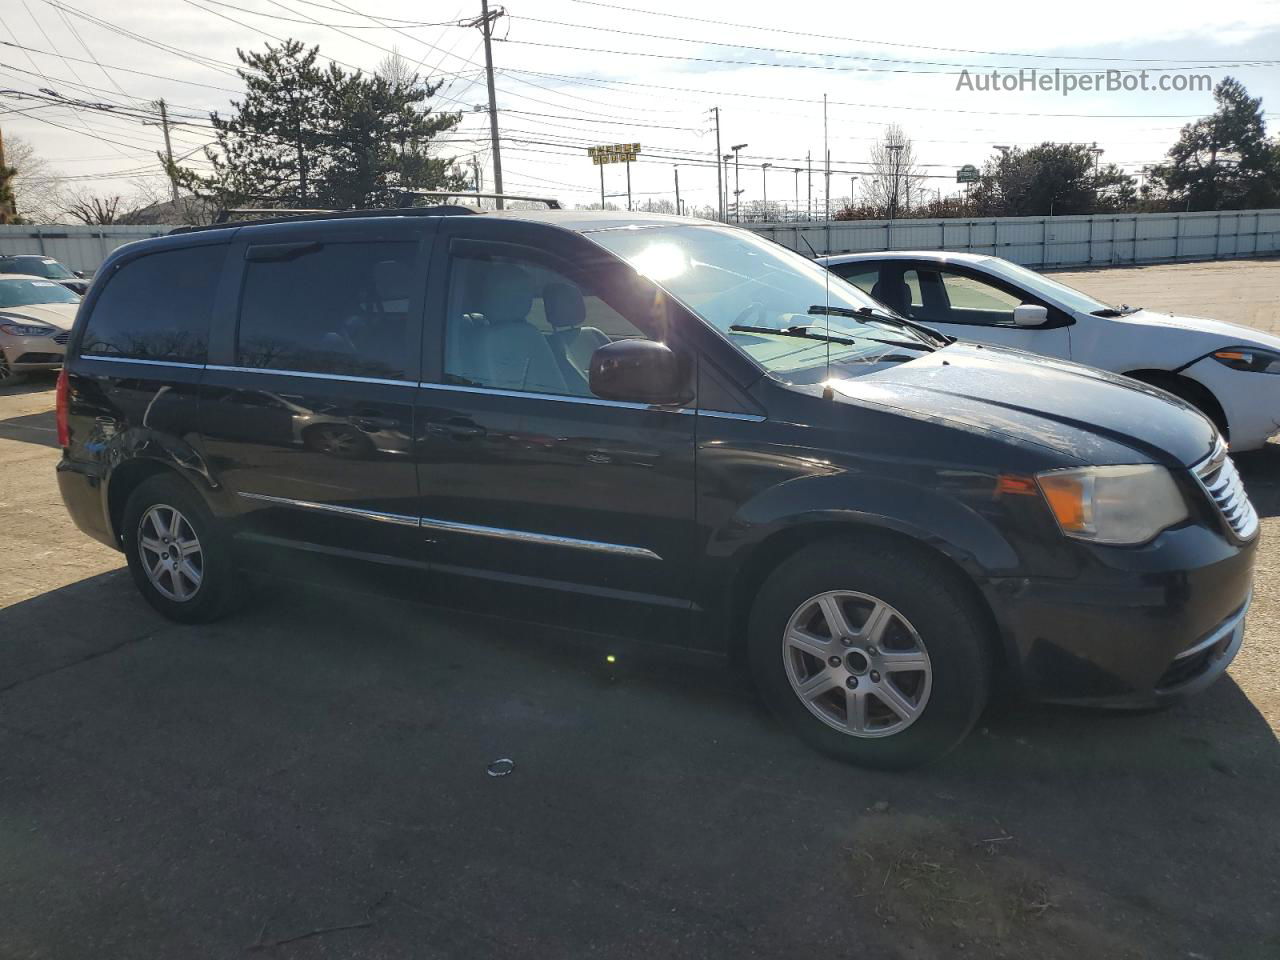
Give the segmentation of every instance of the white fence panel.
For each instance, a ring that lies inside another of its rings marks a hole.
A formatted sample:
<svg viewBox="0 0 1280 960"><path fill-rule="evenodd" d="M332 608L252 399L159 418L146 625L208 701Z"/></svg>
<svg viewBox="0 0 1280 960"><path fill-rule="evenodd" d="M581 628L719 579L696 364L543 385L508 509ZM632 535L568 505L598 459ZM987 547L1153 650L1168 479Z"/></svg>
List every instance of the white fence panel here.
<svg viewBox="0 0 1280 960"><path fill-rule="evenodd" d="M884 250L945 250L997 255L1032 267L1062 267L1226 258L1280 254L1280 210L1010 218L984 218L878 221L841 221L747 225L753 230L803 254L832 254ZM48 226L0 226L0 253L36 253L56 258L74 270L95 270L112 250L130 241L167 234L172 226Z"/></svg>
<svg viewBox="0 0 1280 960"><path fill-rule="evenodd" d="M1280 210L1009 218L873 221L840 221L800 224L750 224L748 228L807 255L811 251L799 238L803 235L819 255L884 250L945 250L997 255L1032 267L1107 265L1265 255L1280 252Z"/></svg>
<svg viewBox="0 0 1280 960"><path fill-rule="evenodd" d="M138 226L2 225L0 229L0 254L37 254L54 258L73 270L88 271L96 270L110 252L128 242L149 237L162 236L174 228L170 226Z"/></svg>

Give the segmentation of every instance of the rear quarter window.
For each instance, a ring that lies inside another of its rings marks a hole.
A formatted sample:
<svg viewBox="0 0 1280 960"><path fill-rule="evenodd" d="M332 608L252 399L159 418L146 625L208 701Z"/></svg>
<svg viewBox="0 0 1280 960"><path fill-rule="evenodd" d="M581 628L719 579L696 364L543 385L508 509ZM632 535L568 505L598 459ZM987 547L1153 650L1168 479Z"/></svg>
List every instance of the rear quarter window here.
<svg viewBox="0 0 1280 960"><path fill-rule="evenodd" d="M196 363L205 364L213 303L227 249L226 244L161 251L130 260L113 273L92 307L81 342L81 355Z"/></svg>

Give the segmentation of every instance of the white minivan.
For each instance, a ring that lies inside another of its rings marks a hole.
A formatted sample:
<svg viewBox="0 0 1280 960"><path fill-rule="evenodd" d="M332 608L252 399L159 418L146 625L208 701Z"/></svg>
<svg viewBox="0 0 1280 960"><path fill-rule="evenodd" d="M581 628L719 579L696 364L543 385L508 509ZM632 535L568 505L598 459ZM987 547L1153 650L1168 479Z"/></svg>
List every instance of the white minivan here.
<svg viewBox="0 0 1280 960"><path fill-rule="evenodd" d="M1125 305L1113 306L1027 268L994 256L934 251L862 252L821 258L818 262L902 315L960 339L1013 347L1124 374L1174 393L1207 414L1236 451L1259 448L1280 431L1280 337L1213 319L1177 316Z"/></svg>

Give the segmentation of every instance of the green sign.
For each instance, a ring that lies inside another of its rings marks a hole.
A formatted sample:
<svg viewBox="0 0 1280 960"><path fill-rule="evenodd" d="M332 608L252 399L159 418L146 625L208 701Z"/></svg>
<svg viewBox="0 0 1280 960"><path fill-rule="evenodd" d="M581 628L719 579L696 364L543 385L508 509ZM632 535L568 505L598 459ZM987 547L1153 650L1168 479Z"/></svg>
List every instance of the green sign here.
<svg viewBox="0 0 1280 960"><path fill-rule="evenodd" d="M977 182L980 176L979 171L973 164L967 164L957 169L956 178L956 183L970 183Z"/></svg>

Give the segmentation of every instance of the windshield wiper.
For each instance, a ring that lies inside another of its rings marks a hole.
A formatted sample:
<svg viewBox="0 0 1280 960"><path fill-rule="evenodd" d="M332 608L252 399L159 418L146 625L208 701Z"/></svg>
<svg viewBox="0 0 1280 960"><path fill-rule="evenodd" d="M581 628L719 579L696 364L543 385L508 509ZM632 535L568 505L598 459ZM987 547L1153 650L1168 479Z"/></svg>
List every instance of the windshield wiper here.
<svg viewBox="0 0 1280 960"><path fill-rule="evenodd" d="M728 328L731 332L766 334L835 343L852 347L860 340L909 349L932 351L933 347L923 343L893 340L857 335L852 338L832 335L825 333L815 332L813 327L796 325L781 329L758 326L733 324Z"/></svg>
<svg viewBox="0 0 1280 960"><path fill-rule="evenodd" d="M890 324L900 329L910 330L924 337L926 341L934 342L944 346L952 342L952 340L927 327L901 317L897 317L882 311L878 311L870 307L862 307L855 310L838 306L812 305L807 310L807 314L819 316L828 315L860 320L864 322L870 321ZM926 344L922 345L927 349L932 350L937 348Z"/></svg>

